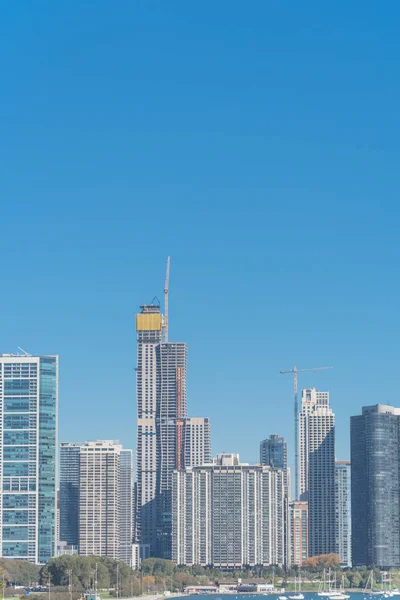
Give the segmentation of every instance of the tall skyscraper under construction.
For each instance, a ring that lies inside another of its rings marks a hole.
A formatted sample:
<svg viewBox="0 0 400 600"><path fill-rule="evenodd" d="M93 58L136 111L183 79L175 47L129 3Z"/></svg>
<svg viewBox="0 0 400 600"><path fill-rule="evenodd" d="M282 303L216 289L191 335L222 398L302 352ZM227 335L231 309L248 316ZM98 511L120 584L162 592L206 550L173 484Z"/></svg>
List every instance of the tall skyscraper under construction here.
<svg viewBox="0 0 400 600"><path fill-rule="evenodd" d="M171 553L171 521L172 507L171 503L172 475L174 469L183 467L184 453L183 446L184 426L186 415L186 374L187 348L185 343L162 342L163 318L157 305L144 305L137 316L136 323L138 337L137 372L138 434L137 460L138 476L138 533L142 544L150 544L152 554L168 558Z"/></svg>
<svg viewBox="0 0 400 600"><path fill-rule="evenodd" d="M169 264L168 260L167 275L165 286L165 316L161 314L159 304L142 305L140 313L136 317L137 343L137 408L138 412L137 435L137 490L136 539L143 545L150 545L151 555L166 558L171 558L172 514L172 474L175 469L180 470L184 468L187 457L194 455L186 446L192 439L199 443L200 437L207 447L198 451L197 457L207 457L212 454L209 450L209 420L204 428L204 435L188 436L188 426L186 402L186 383L187 345L182 342L168 342L168 294Z"/></svg>
<svg viewBox="0 0 400 600"><path fill-rule="evenodd" d="M156 421L159 413L160 381L161 368L160 363L160 351L162 339L162 318L159 305L141 305L141 311L136 317L137 345L137 374L136 385L138 420L137 425L137 496L136 537L143 544L149 544L153 552L156 553L157 539L157 512L156 508L157 494L159 454L159 433Z"/></svg>

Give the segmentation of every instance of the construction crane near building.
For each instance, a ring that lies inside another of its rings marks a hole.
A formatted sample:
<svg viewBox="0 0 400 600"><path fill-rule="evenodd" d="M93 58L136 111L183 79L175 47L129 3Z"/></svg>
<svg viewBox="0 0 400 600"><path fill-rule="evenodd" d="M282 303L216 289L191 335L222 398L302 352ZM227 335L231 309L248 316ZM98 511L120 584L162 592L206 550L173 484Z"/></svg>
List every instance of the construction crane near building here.
<svg viewBox="0 0 400 600"><path fill-rule="evenodd" d="M166 275L164 287L164 315L163 334L164 342L168 342L168 312L169 308L168 303L169 285L170 269L170 256L168 256L167 261L166 271Z"/></svg>
<svg viewBox="0 0 400 600"><path fill-rule="evenodd" d="M298 372L326 370L334 368L330 366L326 367L322 367L299 369L295 366L290 370L281 370L279 374L293 374L294 380L294 432L295 454L295 499L299 501L300 491L300 483L299 478L300 474L299 461L299 429L298 425L299 419L298 392Z"/></svg>

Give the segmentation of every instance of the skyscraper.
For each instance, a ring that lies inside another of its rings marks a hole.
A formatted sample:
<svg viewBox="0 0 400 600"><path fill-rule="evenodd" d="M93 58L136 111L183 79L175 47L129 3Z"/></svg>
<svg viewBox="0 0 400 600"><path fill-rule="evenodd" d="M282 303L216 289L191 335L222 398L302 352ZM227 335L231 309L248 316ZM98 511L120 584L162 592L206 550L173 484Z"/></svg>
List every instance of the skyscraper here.
<svg viewBox="0 0 400 600"><path fill-rule="evenodd" d="M349 461L336 461L335 466L335 514L336 536L336 554L341 558L341 564L348 567L352 567L351 552L351 473Z"/></svg>
<svg viewBox="0 0 400 600"><path fill-rule="evenodd" d="M138 418L137 445L137 485L136 540L143 545L150 545L151 555L166 558L171 558L172 514L172 474L175 469L182 469L186 460L199 460L208 453L208 446L204 449L185 446L185 441L199 441L200 430L195 428L192 432L190 424L187 420L186 397L186 379L187 347L185 343L162 341L167 320L161 315L159 305L142 305L141 311L136 318L137 340L137 396ZM208 445L209 423L203 424L204 443Z"/></svg>
<svg viewBox="0 0 400 600"><path fill-rule="evenodd" d="M307 502L294 500L296 501L291 502L289 507L290 523L290 564L301 566L304 561L308 558L308 506Z"/></svg>
<svg viewBox="0 0 400 600"><path fill-rule="evenodd" d="M80 448L80 493L79 516L79 554L86 556L106 556L116 559L120 559L120 456L121 446L116 441L90 441L84 443Z"/></svg>
<svg viewBox="0 0 400 600"><path fill-rule="evenodd" d="M79 498L80 464L80 448L83 443L77 442L60 442L60 532L59 536L60 540L70 546L78 547L79 541Z"/></svg>
<svg viewBox="0 0 400 600"><path fill-rule="evenodd" d="M400 450L399 439L400 429L399 425L400 409L385 405L363 406L361 415L351 417L351 511L352 533L352 565L371 565L388 568L400 566L400 541L399 537L400 521L400 489L399 472Z"/></svg>
<svg viewBox="0 0 400 600"><path fill-rule="evenodd" d="M184 457L183 466L184 468L204 465L212 463L211 437L210 424L210 419L206 417L189 417L183 420L183 439Z"/></svg>
<svg viewBox="0 0 400 600"><path fill-rule="evenodd" d="M275 434L274 433L260 443L260 463L266 465L276 468L282 469L284 474L285 504L285 516L284 520L285 524L285 547L289 549L290 547L290 516L289 509L290 487L290 471L287 464L287 444L283 437ZM290 558L290 552L288 549L288 561Z"/></svg>
<svg viewBox="0 0 400 600"><path fill-rule="evenodd" d="M159 413L160 381L161 372L160 357L160 347L162 339L162 319L159 306L153 305L142 305L140 314L136 315L137 345L137 409L138 413L137 432L137 496L136 537L143 544L149 544L153 554L156 553L157 543L157 494L159 455L159 437L156 419Z"/></svg>
<svg viewBox="0 0 400 600"><path fill-rule="evenodd" d="M58 356L31 356L26 353L22 356L5 354L0 357L0 427L2 434L0 438L0 476L2 481L0 543L1 556L38 563L45 563L55 555L56 533L56 467L58 400Z"/></svg>
<svg viewBox="0 0 400 600"><path fill-rule="evenodd" d="M128 566L132 564L133 523L133 517L134 499L133 494L134 490L133 475L133 451L130 449L121 449L120 452L120 559L124 561Z"/></svg>
<svg viewBox="0 0 400 600"><path fill-rule="evenodd" d="M160 393L159 416L157 420L157 437L159 445L159 487L157 491L157 514L158 518L157 537L157 555L166 558L171 558L172 512L172 476L174 469L182 467L184 458L183 439L183 426L186 415L186 378L187 348L185 343L168 342L160 344Z"/></svg>
<svg viewBox="0 0 400 600"><path fill-rule="evenodd" d="M231 464L226 463L190 468L174 472L173 481L173 534L172 557L177 564L195 565L212 565L223 568L234 568L246 565L285 565L287 558L284 525L285 506L284 471L266 466L235 464L232 459Z"/></svg>
<svg viewBox="0 0 400 600"><path fill-rule="evenodd" d="M285 473L285 489L287 490L288 500L289 502L290 488L290 472L287 461L287 443L284 438L276 434L272 434L260 443L260 463L271 467L283 469ZM289 516L287 516L287 521L289 520ZM288 534L289 536L289 529Z"/></svg>
<svg viewBox="0 0 400 600"><path fill-rule="evenodd" d="M336 548L335 527L335 417L329 405L329 392L318 392L313 388L302 390L302 399L299 423L300 431L300 487L301 499L308 501L309 543L309 552L311 556L335 552Z"/></svg>
<svg viewBox="0 0 400 600"><path fill-rule="evenodd" d="M276 468L287 469L287 442L280 435L273 434L260 443L260 463L262 464L271 466Z"/></svg>

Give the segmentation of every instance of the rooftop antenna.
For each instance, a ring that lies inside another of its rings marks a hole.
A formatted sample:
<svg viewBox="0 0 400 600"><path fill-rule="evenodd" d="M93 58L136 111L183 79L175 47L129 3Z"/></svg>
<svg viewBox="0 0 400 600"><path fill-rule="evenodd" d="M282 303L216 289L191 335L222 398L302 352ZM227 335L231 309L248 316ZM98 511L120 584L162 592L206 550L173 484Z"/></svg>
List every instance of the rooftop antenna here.
<svg viewBox="0 0 400 600"><path fill-rule="evenodd" d="M163 328L164 332L164 342L168 342L168 300L169 288L170 266L170 255L167 259L166 274L164 288L164 324Z"/></svg>
<svg viewBox="0 0 400 600"><path fill-rule="evenodd" d="M318 367L314 368L298 369L295 365L294 368L286 371L282 370L281 369L280 374L293 374L294 378L294 422L295 450L295 499L299 501L300 493L300 479L299 456L299 429L298 425L299 421L298 392L298 374L299 372L331 369L334 368L330 366L326 367Z"/></svg>

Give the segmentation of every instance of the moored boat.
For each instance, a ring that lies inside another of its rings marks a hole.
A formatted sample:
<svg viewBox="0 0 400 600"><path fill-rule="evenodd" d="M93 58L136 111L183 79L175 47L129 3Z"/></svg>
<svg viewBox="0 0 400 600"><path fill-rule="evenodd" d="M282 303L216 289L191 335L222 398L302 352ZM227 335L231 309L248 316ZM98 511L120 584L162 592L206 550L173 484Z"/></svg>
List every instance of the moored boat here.
<svg viewBox="0 0 400 600"><path fill-rule="evenodd" d="M301 592L301 575L299 575L298 581L296 577L294 582L295 584L295 593L292 595L288 595L289 600L304 600L304 596ZM298 582L298 586L296 585Z"/></svg>

